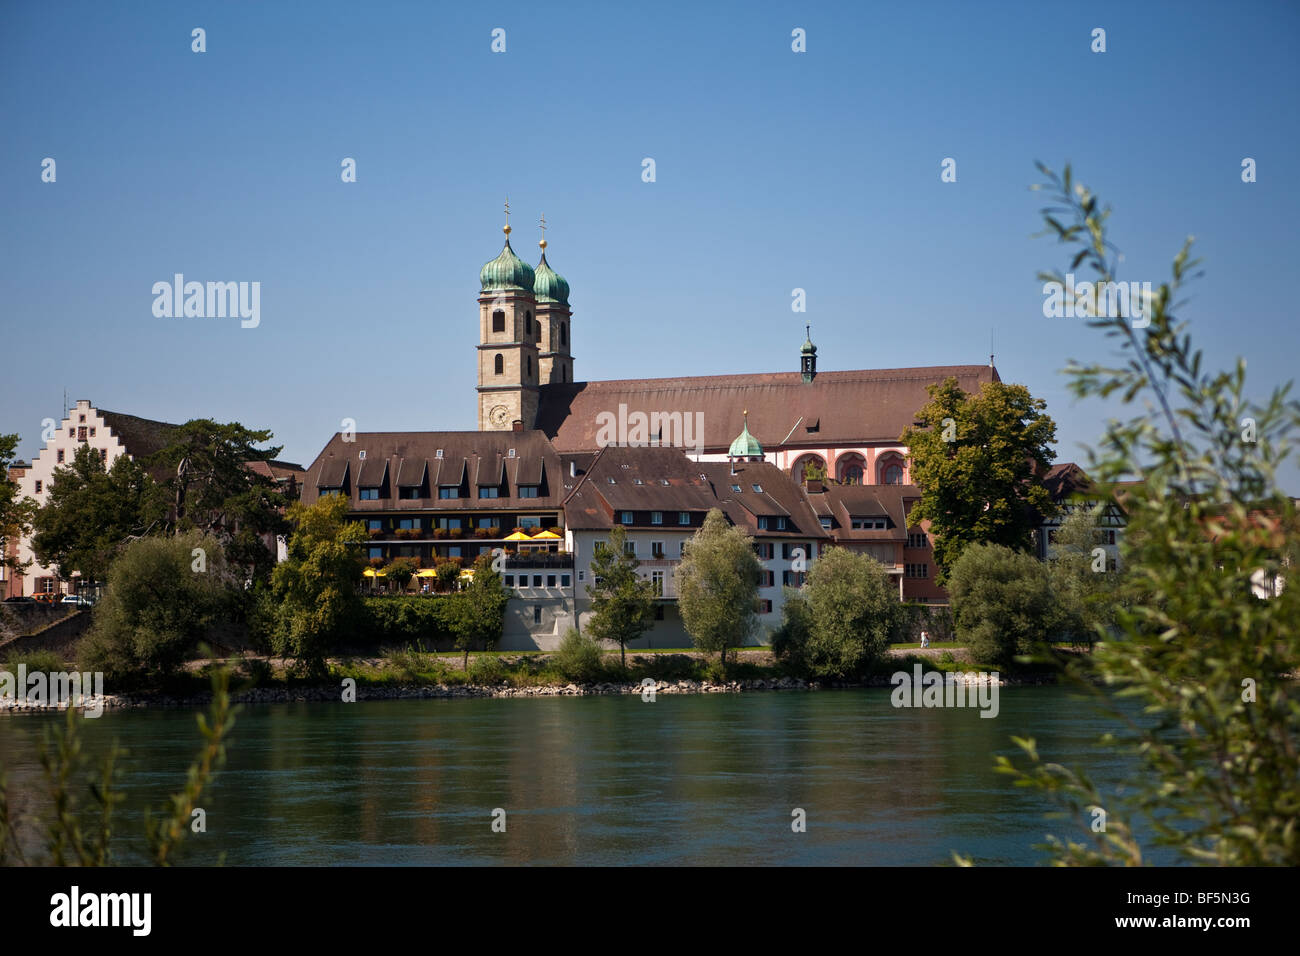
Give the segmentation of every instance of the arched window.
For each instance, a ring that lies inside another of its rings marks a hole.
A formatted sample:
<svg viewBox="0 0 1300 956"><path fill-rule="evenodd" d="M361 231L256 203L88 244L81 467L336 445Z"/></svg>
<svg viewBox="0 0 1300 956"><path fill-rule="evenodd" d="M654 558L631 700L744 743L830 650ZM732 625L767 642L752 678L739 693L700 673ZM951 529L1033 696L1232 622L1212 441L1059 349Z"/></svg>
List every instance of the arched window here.
<svg viewBox="0 0 1300 956"><path fill-rule="evenodd" d="M562 382L568 382L567 368L566 366L561 366L561 372Z"/></svg>
<svg viewBox="0 0 1300 956"><path fill-rule="evenodd" d="M504 368L504 364L503 355L497 354L494 360L494 371L497 376L503 374Z"/></svg>
<svg viewBox="0 0 1300 956"><path fill-rule="evenodd" d="M878 483L888 485L904 484L904 460L897 454L891 453L882 457L877 464Z"/></svg>
<svg viewBox="0 0 1300 956"><path fill-rule="evenodd" d="M567 328L566 323L560 322L560 342L561 346L567 346L568 342L567 337Z"/></svg>
<svg viewBox="0 0 1300 956"><path fill-rule="evenodd" d="M526 366L527 376L531 379L533 372L532 361L531 356L526 356Z"/></svg>
<svg viewBox="0 0 1300 956"><path fill-rule="evenodd" d="M860 485L864 483L865 467L865 459L856 452L840 456L837 460L836 478L841 484Z"/></svg>
<svg viewBox="0 0 1300 956"><path fill-rule="evenodd" d="M796 482L805 483L809 480L810 472L815 479L819 474L823 479L826 475L825 462L819 455L805 455L797 458L791 469L790 475Z"/></svg>
<svg viewBox="0 0 1300 956"><path fill-rule="evenodd" d="M525 317L525 336L533 336L533 329L531 312L527 311Z"/></svg>
<svg viewBox="0 0 1300 956"><path fill-rule="evenodd" d="M492 332L505 332L505 315L504 311L498 310L493 312L492 319Z"/></svg>

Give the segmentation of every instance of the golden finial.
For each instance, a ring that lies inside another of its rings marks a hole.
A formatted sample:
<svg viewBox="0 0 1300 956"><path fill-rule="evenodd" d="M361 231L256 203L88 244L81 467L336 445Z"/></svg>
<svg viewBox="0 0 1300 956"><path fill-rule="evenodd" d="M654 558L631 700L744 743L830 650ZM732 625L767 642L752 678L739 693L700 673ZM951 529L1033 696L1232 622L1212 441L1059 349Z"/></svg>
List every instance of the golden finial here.
<svg viewBox="0 0 1300 956"><path fill-rule="evenodd" d="M547 240L545 239L546 221L543 213L540 219L540 225L542 236L541 240L539 242L539 247L544 251L547 246Z"/></svg>
<svg viewBox="0 0 1300 956"><path fill-rule="evenodd" d="M509 224L509 206L508 197L507 195L504 206L505 210L506 223L503 229L504 233L508 236L512 230Z"/></svg>

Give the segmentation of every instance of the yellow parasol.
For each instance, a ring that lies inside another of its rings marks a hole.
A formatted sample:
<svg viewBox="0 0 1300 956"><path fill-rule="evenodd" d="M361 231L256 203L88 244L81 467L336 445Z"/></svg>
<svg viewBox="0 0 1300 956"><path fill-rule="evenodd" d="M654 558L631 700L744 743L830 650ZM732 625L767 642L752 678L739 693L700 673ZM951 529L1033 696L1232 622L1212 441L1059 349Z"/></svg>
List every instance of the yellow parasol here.
<svg viewBox="0 0 1300 956"><path fill-rule="evenodd" d="M532 540L530 536L521 531L517 531L506 537L504 540L509 541L525 541Z"/></svg>

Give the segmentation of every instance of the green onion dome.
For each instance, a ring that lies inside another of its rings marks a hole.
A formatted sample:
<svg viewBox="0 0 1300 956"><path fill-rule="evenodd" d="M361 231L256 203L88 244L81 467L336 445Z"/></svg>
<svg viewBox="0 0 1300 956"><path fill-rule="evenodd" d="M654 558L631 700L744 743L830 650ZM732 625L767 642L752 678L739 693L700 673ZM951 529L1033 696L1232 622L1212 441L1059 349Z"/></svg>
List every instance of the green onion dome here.
<svg viewBox="0 0 1300 956"><path fill-rule="evenodd" d="M760 442L748 431L747 422L747 412L746 410L744 426L741 434L731 443L728 454L729 458L740 458L763 457L763 452Z"/></svg>
<svg viewBox="0 0 1300 956"><path fill-rule="evenodd" d="M532 292L535 281L534 270L513 252L508 239L510 227L506 225L505 230L507 237L504 248L498 256L483 266L480 273L481 291L512 290L516 289Z"/></svg>
<svg viewBox="0 0 1300 956"><path fill-rule="evenodd" d="M566 280L552 269L547 262L545 252L546 240L542 240L539 244L543 250L541 259L535 270L535 278L533 289L536 299L540 303L556 303L567 307L569 303L569 285Z"/></svg>

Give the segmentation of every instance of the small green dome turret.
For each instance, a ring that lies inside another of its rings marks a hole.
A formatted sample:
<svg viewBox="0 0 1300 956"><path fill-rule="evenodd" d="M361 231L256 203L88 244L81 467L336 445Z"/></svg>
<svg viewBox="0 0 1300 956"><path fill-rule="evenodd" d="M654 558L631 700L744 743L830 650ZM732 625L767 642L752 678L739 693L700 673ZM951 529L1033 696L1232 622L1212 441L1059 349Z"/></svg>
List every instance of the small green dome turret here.
<svg viewBox="0 0 1300 956"><path fill-rule="evenodd" d="M532 293L535 282L534 270L514 253L510 245L508 237L510 230L508 225L504 227L507 237L503 250L497 257L484 265L480 273L481 291L521 290Z"/></svg>
<svg viewBox="0 0 1300 956"><path fill-rule="evenodd" d="M747 409L744 413L745 417L744 426L741 434L731 443L728 454L728 458L762 458L763 454L762 446L754 436L748 431L747 422Z"/></svg>
<svg viewBox="0 0 1300 956"><path fill-rule="evenodd" d="M535 270L535 278L533 290L538 303L556 303L567 307L569 303L569 285L566 280L552 269L547 262L545 250L547 244L545 238L538 243L543 250L541 259Z"/></svg>

